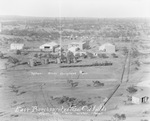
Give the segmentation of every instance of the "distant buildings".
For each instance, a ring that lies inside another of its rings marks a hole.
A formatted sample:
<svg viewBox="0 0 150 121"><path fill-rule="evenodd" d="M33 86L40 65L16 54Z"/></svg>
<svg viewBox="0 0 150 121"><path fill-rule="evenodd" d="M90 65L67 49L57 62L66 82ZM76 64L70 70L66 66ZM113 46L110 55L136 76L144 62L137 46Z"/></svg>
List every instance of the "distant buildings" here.
<svg viewBox="0 0 150 121"><path fill-rule="evenodd" d="M114 45L110 43L106 43L100 46L99 47L99 51L109 53L115 53L116 50L115 45Z"/></svg>
<svg viewBox="0 0 150 121"><path fill-rule="evenodd" d="M53 53L58 46L59 48L59 44L58 44L55 42L48 42L50 43L46 43L40 46L39 48L42 50L49 51L53 51Z"/></svg>
<svg viewBox="0 0 150 121"><path fill-rule="evenodd" d="M23 49L25 45L20 43L12 43L10 46L10 50L22 50Z"/></svg>

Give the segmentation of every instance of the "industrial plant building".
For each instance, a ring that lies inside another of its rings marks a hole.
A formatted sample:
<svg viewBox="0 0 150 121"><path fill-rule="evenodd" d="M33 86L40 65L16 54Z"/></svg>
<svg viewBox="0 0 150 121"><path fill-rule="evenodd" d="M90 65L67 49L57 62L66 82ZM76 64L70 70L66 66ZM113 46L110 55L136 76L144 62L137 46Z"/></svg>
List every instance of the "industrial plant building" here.
<svg viewBox="0 0 150 121"><path fill-rule="evenodd" d="M99 51L109 53L115 53L116 50L115 45L114 45L110 43L106 43L100 46L99 47Z"/></svg>

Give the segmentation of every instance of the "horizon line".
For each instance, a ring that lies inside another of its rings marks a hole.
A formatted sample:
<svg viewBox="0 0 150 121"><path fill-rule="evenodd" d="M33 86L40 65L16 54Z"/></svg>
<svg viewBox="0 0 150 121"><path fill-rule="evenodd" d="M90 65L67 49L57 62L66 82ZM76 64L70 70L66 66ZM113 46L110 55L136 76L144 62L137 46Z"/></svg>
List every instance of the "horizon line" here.
<svg viewBox="0 0 150 121"><path fill-rule="evenodd" d="M71 16L73 17L65 16L34 16L28 15L30 16L22 15L0 15L0 17L23 17L36 18L91 18L95 19L93 18L98 19L108 19L106 18L110 19L108 18L112 19L110 18L115 19L128 18L145 18L150 19L150 17L143 17L141 16L142 17L138 16L134 16L130 17L132 16L122 17L124 16L120 17L114 17L116 16L112 17L99 17L87 16L81 17L83 16Z"/></svg>

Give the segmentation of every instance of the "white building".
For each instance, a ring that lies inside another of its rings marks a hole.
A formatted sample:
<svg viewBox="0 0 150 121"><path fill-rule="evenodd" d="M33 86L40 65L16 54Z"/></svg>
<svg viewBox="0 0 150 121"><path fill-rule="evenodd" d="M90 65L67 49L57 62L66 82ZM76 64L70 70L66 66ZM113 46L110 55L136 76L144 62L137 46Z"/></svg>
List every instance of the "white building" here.
<svg viewBox="0 0 150 121"><path fill-rule="evenodd" d="M55 47L56 48L60 46L55 42L48 42L50 43L46 43L40 46L39 48L42 50L55 51Z"/></svg>
<svg viewBox="0 0 150 121"><path fill-rule="evenodd" d="M81 48L76 47L72 47L67 50L70 51L74 54L74 56L78 54L81 56L83 55L81 54L87 55L87 52L85 52L81 50L79 49Z"/></svg>
<svg viewBox="0 0 150 121"><path fill-rule="evenodd" d="M10 46L10 50L22 50L23 49L25 45L20 43L12 43Z"/></svg>
<svg viewBox="0 0 150 121"><path fill-rule="evenodd" d="M77 47L72 47L68 48L68 51L72 52L74 55L78 53L78 49L79 50L81 49Z"/></svg>
<svg viewBox="0 0 150 121"><path fill-rule="evenodd" d="M89 43L88 42L84 42L80 41L82 42L73 42L69 44L68 48L74 47L78 47L80 50L87 49L89 47Z"/></svg>
<svg viewBox="0 0 150 121"><path fill-rule="evenodd" d="M75 52L81 49L78 47L71 47L67 49L69 50L67 51Z"/></svg>
<svg viewBox="0 0 150 121"><path fill-rule="evenodd" d="M116 50L115 45L114 45L110 43L106 43L104 44L99 47L99 51L105 52L108 53L115 53Z"/></svg>
<svg viewBox="0 0 150 121"><path fill-rule="evenodd" d="M137 104L148 103L149 101L149 97L147 96L134 95L133 97L132 95L132 102L133 104Z"/></svg>

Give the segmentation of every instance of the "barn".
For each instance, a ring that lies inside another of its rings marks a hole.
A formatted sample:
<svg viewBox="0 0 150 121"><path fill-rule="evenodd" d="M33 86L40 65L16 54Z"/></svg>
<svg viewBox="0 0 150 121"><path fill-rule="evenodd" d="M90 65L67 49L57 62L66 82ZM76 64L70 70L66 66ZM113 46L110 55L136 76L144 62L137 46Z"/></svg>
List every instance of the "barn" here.
<svg viewBox="0 0 150 121"><path fill-rule="evenodd" d="M10 50L22 50L23 49L25 45L20 43L12 43L10 46Z"/></svg>
<svg viewBox="0 0 150 121"><path fill-rule="evenodd" d="M58 46L59 48L59 44L58 44L55 42L48 42L50 43L46 43L40 46L39 48L42 50L49 51L53 51L53 53Z"/></svg>
<svg viewBox="0 0 150 121"><path fill-rule="evenodd" d="M116 50L115 45L114 45L110 43L106 43L100 46L99 47L99 51L109 53L115 53Z"/></svg>

